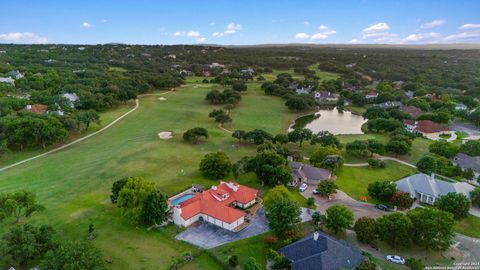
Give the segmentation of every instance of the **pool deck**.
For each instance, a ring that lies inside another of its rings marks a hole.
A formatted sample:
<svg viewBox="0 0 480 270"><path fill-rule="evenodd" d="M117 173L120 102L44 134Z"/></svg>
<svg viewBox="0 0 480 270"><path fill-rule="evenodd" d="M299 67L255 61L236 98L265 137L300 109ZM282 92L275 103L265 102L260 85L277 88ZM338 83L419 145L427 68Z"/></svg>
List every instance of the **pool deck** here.
<svg viewBox="0 0 480 270"><path fill-rule="evenodd" d="M190 188L186 190L169 198L167 201L169 206L169 209L173 208L174 205L172 203L174 200L185 195L189 194L193 194L194 195L198 193L194 191L193 188Z"/></svg>

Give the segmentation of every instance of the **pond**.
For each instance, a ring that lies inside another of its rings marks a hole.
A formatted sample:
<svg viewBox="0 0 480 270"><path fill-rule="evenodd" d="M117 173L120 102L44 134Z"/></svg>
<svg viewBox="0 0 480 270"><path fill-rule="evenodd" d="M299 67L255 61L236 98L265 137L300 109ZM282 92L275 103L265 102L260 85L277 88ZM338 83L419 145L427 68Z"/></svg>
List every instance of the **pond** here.
<svg viewBox="0 0 480 270"><path fill-rule="evenodd" d="M335 108L331 109L322 109L317 112L313 114L301 117L296 119L294 124L289 126L289 131L295 128L306 128L311 130L315 134L321 131L328 131L331 133L336 135L341 134L363 134L361 127L367 120L361 116L354 114L349 111L340 112Z"/></svg>

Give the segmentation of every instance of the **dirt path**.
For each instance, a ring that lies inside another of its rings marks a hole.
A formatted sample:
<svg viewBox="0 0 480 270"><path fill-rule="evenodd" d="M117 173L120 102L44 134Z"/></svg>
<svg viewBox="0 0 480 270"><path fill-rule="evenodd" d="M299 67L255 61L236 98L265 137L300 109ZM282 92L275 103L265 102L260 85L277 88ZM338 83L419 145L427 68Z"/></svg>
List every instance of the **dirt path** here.
<svg viewBox="0 0 480 270"><path fill-rule="evenodd" d="M157 94L145 94L139 95L135 101L135 107L122 115L101 129L83 137L75 140L69 143L63 145L51 150L46 152L26 159L6 166L2 168L0 168L0 172L2 172L17 166L31 161L42 157L59 151L69 147L83 141L96 135L108 129L121 120L133 112L137 110L140 104L140 98L147 96L161 96L169 93L175 91L175 88L166 92Z"/></svg>

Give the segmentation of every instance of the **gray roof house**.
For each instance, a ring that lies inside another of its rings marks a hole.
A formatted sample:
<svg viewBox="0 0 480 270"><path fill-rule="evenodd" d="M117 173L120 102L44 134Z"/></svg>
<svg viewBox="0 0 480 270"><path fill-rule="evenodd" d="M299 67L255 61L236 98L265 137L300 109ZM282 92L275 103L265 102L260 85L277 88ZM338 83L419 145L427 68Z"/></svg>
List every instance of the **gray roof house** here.
<svg viewBox="0 0 480 270"><path fill-rule="evenodd" d="M378 106L384 109L395 108L400 108L400 110L403 106L403 104L401 102L397 101L389 101L378 104Z"/></svg>
<svg viewBox="0 0 480 270"><path fill-rule="evenodd" d="M70 103L70 107L74 108L75 106L75 102L79 101L79 98L77 94L72 92L73 93L66 93L62 94L62 97L66 98Z"/></svg>
<svg viewBox="0 0 480 270"><path fill-rule="evenodd" d="M359 250L343 240L338 240L321 232L316 232L298 241L284 247L279 250L280 253L291 261L291 268L295 270L329 270L354 269L362 263L366 259Z"/></svg>
<svg viewBox="0 0 480 270"><path fill-rule="evenodd" d="M339 95L337 94L335 94L329 91L315 91L314 94L314 98L318 101L338 101Z"/></svg>
<svg viewBox="0 0 480 270"><path fill-rule="evenodd" d="M398 190L409 193L411 198L419 200L421 202L429 204L434 204L436 199L451 192L456 193L461 193L470 198L470 193L474 188L473 186L467 183L463 182L449 182L435 178L435 174L429 175L422 173L417 173L419 174L412 175L397 181L396 184Z"/></svg>
<svg viewBox="0 0 480 270"><path fill-rule="evenodd" d="M455 165L459 165L462 169L463 170L468 169L472 169L477 178L480 174L480 156L477 156L473 157L463 153L459 153L451 160Z"/></svg>
<svg viewBox="0 0 480 270"><path fill-rule="evenodd" d="M301 183L305 183L314 185L318 185L322 180L326 180L331 178L332 173L328 170L321 168L314 167L310 165L305 164L298 162L290 162L289 165L292 170L292 179L289 185L296 186Z"/></svg>

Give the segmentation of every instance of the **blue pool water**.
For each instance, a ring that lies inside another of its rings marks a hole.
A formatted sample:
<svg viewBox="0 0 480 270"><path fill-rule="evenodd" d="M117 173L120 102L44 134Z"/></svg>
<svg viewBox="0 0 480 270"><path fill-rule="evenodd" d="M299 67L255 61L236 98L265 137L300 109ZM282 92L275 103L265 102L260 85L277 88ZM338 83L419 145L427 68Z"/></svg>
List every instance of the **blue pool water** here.
<svg viewBox="0 0 480 270"><path fill-rule="evenodd" d="M174 206L193 197L195 195L193 194L185 194L181 196L177 198L176 198L171 202L173 206Z"/></svg>

